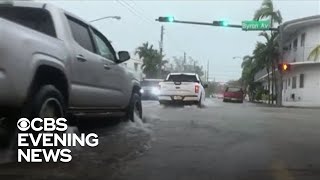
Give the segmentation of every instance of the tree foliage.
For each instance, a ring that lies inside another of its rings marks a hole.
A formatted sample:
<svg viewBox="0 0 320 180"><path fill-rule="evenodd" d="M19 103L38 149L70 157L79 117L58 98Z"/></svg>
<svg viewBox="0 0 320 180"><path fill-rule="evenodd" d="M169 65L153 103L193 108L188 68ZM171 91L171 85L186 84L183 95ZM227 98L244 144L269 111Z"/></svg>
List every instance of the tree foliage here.
<svg viewBox="0 0 320 180"><path fill-rule="evenodd" d="M254 17L255 20L268 19L271 21L271 25L274 25L275 23L279 24L282 23L282 16L279 10L275 10L274 7L272 0L263 0L261 7L255 12Z"/></svg>
<svg viewBox="0 0 320 180"><path fill-rule="evenodd" d="M267 72L268 94L270 93L270 85L272 80L272 86L276 84L275 71L276 64L278 64L280 52L279 54L278 36L277 32L266 33L268 32L262 32L258 35L264 38L264 42L257 42L254 50L253 51L251 56L245 56L243 59L242 68L243 68L242 72L242 76L241 78L245 87L248 91L249 96L252 100L258 97L257 94L261 97L261 92L263 92L262 88L261 83L255 82L254 77L256 73L265 68ZM279 10L275 10L272 0L263 0L261 7L255 12L254 16L254 20L268 19L271 23L271 28L273 25L282 23L282 18L281 14ZM274 94L272 87L272 92L271 94Z"/></svg>
<svg viewBox="0 0 320 180"><path fill-rule="evenodd" d="M196 60L191 57L188 58L188 60L184 60L184 58L182 57L173 57L173 72L178 72L193 73L197 73L200 77L204 75L203 68L203 67L199 65L197 60Z"/></svg>
<svg viewBox="0 0 320 180"><path fill-rule="evenodd" d="M315 62L319 57L320 55L320 45L319 45L315 47L310 53L308 57L308 60L312 59L312 57Z"/></svg>
<svg viewBox="0 0 320 180"><path fill-rule="evenodd" d="M147 42L145 43L144 43L139 47L136 50L135 54L137 54L143 61L143 66L142 64L143 72L147 78L159 78L161 75L162 70L162 66L166 64L169 61L163 59L164 56L161 55L159 51L153 48L153 45L149 45L149 43Z"/></svg>

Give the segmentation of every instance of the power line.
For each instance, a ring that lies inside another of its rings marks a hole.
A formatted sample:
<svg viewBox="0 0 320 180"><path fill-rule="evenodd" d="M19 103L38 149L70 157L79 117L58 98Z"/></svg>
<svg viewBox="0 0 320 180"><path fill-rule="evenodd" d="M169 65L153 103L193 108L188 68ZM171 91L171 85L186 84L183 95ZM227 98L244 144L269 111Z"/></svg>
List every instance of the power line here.
<svg viewBox="0 0 320 180"><path fill-rule="evenodd" d="M145 12L144 14L144 11L139 9L140 8L135 8L127 2L122 0L124 3L125 3L141 15L149 22L153 24L154 22L154 20L153 20L147 17L150 17L148 16L144 16ZM179 47L175 42L176 42L172 37L171 39L170 35L166 34L167 37L172 40L175 47L177 47L180 51L184 51L180 48ZM133 4L135 4L136 7L137 5L134 1L130 0Z"/></svg>
<svg viewBox="0 0 320 180"><path fill-rule="evenodd" d="M129 10L129 11L140 19L146 21L144 22L149 22L147 21L137 13L133 10L127 6L125 6L127 5L122 2L124 1L116 0L116 2L117 2L124 7Z"/></svg>
<svg viewBox="0 0 320 180"><path fill-rule="evenodd" d="M116 0L117 2L121 4L121 5L127 9L132 13L141 19L148 23L150 23L148 19L147 20L145 16L140 14L137 10L128 3L126 1L120 0Z"/></svg>
<svg viewBox="0 0 320 180"><path fill-rule="evenodd" d="M124 7L129 10L129 11L140 19L144 21L145 22L152 24L154 24L154 21L148 18L147 17L149 16L145 16L143 12L142 11L144 10L138 11L137 9L139 8L136 8L127 2L123 0L116 0L116 2L117 2ZM170 37L167 32L165 35L172 41L175 47L181 51L184 51L180 48L178 47L174 39L170 38ZM135 3L135 2L131 0L131 2Z"/></svg>
<svg viewBox="0 0 320 180"><path fill-rule="evenodd" d="M135 11L148 21L151 23L155 23L154 22L153 20L148 18L150 16L145 16L145 15L142 10L141 10L138 8L136 8L126 1L122 0L122 2L126 4ZM135 2L133 1L131 0L131 2Z"/></svg>

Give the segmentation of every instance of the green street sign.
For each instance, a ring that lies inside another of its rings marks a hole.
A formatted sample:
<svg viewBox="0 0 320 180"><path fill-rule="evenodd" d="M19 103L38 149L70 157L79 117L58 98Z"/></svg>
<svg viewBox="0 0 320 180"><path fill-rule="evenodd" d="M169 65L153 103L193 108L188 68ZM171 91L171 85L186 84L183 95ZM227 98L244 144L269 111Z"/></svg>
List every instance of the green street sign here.
<svg viewBox="0 0 320 180"><path fill-rule="evenodd" d="M242 30L248 31L263 30L269 30L270 26L270 21L258 21L252 20L250 21L242 21Z"/></svg>

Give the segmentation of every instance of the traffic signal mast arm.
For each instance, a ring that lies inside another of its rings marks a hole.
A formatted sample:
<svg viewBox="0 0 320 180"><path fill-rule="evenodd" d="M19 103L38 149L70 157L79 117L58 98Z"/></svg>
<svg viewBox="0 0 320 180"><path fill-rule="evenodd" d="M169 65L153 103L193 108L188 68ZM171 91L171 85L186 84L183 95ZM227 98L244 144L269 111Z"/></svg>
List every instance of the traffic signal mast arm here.
<svg viewBox="0 0 320 180"><path fill-rule="evenodd" d="M159 18L155 20L160 22L177 23L188 24L199 25L216 26L225 27L238 28L242 28L242 25L229 24L224 21L214 21L211 23L203 22L187 21L175 20L174 17L159 17ZM277 28L269 28L269 30L276 31L279 29Z"/></svg>

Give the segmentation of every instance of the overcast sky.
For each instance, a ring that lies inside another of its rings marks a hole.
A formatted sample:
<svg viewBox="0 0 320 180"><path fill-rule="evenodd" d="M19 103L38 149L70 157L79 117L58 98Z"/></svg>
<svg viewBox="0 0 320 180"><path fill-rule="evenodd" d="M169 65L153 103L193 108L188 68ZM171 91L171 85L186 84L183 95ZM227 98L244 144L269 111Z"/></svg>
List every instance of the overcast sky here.
<svg viewBox="0 0 320 180"><path fill-rule="evenodd" d="M147 41L153 44L157 49L159 46L161 24L153 20L160 16L172 15L178 20L185 20L209 22L223 19L228 20L230 24L241 24L242 20L252 20L255 10L260 7L262 0L249 0L245 1L237 0L223 0L202 1L198 0L190 1L173 0L169 1L126 1L122 0L116 1L86 1L49 1L54 4L76 14L87 21L105 16L115 15L123 17L120 21L112 19L96 22L94 24L103 34L111 40L116 50L127 50L134 53L135 48ZM258 32L245 32L240 29L213 27L165 23L164 47L164 52L169 60L173 56L183 56L184 51L190 56L198 60L204 67L210 60L210 79L224 82L233 79L239 79L241 72L241 59L233 59L234 56L243 56L251 54L257 40L264 40L258 36ZM307 16L317 15L320 11L320 0L278 0L274 2L275 8L281 11L284 21L290 20Z"/></svg>

